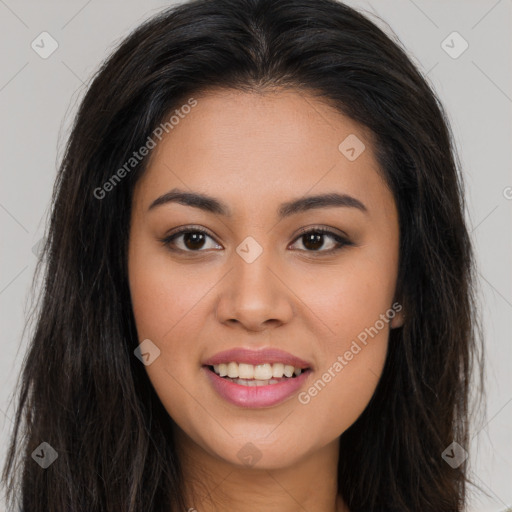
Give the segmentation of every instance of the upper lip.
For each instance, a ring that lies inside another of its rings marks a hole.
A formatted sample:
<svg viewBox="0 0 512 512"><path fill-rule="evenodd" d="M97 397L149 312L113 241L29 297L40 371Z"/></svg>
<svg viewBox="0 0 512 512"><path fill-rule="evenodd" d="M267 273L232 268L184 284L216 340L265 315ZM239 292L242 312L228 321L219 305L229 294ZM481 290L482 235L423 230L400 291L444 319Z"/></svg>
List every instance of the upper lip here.
<svg viewBox="0 0 512 512"><path fill-rule="evenodd" d="M269 364L280 363L304 369L311 368L311 363L291 354L279 349L271 348L266 348L258 350L253 350L240 347L220 352L204 361L203 365L211 366L219 364L232 362L243 363L254 365L269 363Z"/></svg>

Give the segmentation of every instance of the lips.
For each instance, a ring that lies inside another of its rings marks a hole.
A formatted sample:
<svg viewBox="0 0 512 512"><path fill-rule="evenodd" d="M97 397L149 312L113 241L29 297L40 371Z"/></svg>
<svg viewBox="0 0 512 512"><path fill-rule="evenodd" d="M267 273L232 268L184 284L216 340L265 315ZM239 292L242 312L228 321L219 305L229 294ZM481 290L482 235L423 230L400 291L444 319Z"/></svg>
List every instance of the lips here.
<svg viewBox="0 0 512 512"><path fill-rule="evenodd" d="M224 399L232 404L246 408L257 408L268 407L279 404L289 398L302 387L312 372L312 367L311 363L291 354L278 349L264 349L256 351L241 348L237 348L219 353L205 360L202 368L214 390ZM232 369L238 375L238 367L243 371L249 371L249 365L256 369L253 377L248 380L241 378L231 378L225 375L226 367ZM268 372L270 367L282 377L273 378ZM264 380L258 380L259 376L264 376ZM292 375L290 369L295 370ZM283 376L283 367L286 371Z"/></svg>
<svg viewBox="0 0 512 512"><path fill-rule="evenodd" d="M244 408L261 408L274 406L279 404L290 398L303 387L311 374L310 369L293 378L282 378L279 383L251 387L237 383L219 376L205 367L201 368L205 373L209 382L218 395L228 402L236 406Z"/></svg>

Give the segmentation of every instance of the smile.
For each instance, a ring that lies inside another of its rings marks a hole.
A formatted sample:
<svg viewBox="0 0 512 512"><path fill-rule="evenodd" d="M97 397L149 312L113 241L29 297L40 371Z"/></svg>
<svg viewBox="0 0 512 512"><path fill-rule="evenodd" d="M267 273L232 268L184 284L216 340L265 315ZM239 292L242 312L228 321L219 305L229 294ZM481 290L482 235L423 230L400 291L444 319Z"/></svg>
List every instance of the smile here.
<svg viewBox="0 0 512 512"><path fill-rule="evenodd" d="M282 363L267 363L255 365L244 363L230 362L209 366L218 376L232 379L239 384L248 386L263 385L278 383L283 378L292 378L301 374L303 368L286 365Z"/></svg>

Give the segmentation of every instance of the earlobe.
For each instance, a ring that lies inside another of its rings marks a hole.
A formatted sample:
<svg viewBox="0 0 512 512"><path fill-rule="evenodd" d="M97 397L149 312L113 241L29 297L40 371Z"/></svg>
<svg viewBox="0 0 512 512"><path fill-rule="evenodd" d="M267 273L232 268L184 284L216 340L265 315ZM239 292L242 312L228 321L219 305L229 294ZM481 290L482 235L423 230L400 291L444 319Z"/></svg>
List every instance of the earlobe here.
<svg viewBox="0 0 512 512"><path fill-rule="evenodd" d="M390 328L392 329L396 328L401 327L404 325L406 314L401 311L395 314L390 323Z"/></svg>

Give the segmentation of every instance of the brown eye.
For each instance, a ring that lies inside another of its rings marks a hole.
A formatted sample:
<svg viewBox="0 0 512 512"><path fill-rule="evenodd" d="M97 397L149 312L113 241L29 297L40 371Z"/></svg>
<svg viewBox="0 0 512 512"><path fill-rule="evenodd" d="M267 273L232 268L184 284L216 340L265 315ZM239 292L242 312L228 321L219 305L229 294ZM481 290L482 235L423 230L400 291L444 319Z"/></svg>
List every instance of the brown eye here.
<svg viewBox="0 0 512 512"><path fill-rule="evenodd" d="M324 228L314 228L308 231L303 231L296 241L301 240L307 252L331 253L336 251L347 245L352 245L352 243L345 238L331 231ZM327 249L325 249L325 239L327 238L331 239L331 243L327 245ZM324 246L324 250L319 250L323 248Z"/></svg>
<svg viewBox="0 0 512 512"><path fill-rule="evenodd" d="M201 250L205 248L206 241L209 238L213 240L212 238L205 230L198 228L193 229L189 227L189 228L182 229L160 240L160 241L171 250L187 252L201 252ZM180 239L181 244L180 244L176 242ZM218 243L216 247L220 247ZM206 247L208 249L212 247ZM181 247L177 246L181 245Z"/></svg>
<svg viewBox="0 0 512 512"><path fill-rule="evenodd" d="M204 233L196 232L190 232L182 234L183 238L183 243L188 249L193 250L201 249L205 242L206 235Z"/></svg>

